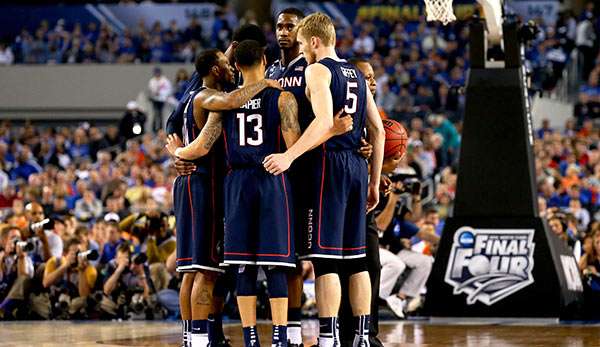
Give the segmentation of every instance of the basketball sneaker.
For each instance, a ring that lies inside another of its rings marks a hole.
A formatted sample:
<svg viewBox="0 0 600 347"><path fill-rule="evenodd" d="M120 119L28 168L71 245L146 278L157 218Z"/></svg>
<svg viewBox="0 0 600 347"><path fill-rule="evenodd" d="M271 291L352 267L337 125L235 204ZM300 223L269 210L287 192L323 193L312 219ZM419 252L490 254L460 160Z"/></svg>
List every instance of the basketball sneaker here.
<svg viewBox="0 0 600 347"><path fill-rule="evenodd" d="M370 347L369 339L368 338L364 338L361 336L355 336L354 339L352 346L353 347Z"/></svg>
<svg viewBox="0 0 600 347"><path fill-rule="evenodd" d="M406 301L400 298L395 295L392 295L385 299L387 305L390 309L398 318L403 319L405 318L404 310L406 303Z"/></svg>

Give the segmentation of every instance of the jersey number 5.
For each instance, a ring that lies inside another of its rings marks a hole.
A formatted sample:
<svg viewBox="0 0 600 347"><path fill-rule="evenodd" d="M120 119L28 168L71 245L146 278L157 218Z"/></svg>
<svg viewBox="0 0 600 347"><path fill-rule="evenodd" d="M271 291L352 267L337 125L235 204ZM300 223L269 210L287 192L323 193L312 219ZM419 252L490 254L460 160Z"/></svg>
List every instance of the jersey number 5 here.
<svg viewBox="0 0 600 347"><path fill-rule="evenodd" d="M237 118L239 122L239 140L240 146L247 146L245 145L258 146L263 143L262 116L259 114L252 114L247 116L243 113L238 113ZM253 130L255 134L253 136L246 138L246 123L255 123Z"/></svg>
<svg viewBox="0 0 600 347"><path fill-rule="evenodd" d="M350 104L345 105L344 112L347 114L353 114L356 112L357 108L358 97L353 90L356 90L358 86L358 83L353 81L348 81L347 84L347 91L346 100L350 102Z"/></svg>

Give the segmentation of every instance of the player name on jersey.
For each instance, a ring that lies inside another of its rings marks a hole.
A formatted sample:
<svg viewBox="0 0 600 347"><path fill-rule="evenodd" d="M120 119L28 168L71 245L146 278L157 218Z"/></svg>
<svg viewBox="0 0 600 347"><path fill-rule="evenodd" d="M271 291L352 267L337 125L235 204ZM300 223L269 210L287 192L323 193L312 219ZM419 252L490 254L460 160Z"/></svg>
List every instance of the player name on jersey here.
<svg viewBox="0 0 600 347"><path fill-rule="evenodd" d="M280 84L282 88L299 87L303 86L302 85L302 81L303 77L301 76L295 76L291 77L287 77L279 78L278 81Z"/></svg>
<svg viewBox="0 0 600 347"><path fill-rule="evenodd" d="M348 68L342 67L340 67L342 73L345 77L350 78L354 78L354 79L358 78L356 71L356 70Z"/></svg>
<svg viewBox="0 0 600 347"><path fill-rule="evenodd" d="M240 108L244 109L249 109L253 110L260 109L261 107L261 99L260 97L258 98L249 100L249 101Z"/></svg>

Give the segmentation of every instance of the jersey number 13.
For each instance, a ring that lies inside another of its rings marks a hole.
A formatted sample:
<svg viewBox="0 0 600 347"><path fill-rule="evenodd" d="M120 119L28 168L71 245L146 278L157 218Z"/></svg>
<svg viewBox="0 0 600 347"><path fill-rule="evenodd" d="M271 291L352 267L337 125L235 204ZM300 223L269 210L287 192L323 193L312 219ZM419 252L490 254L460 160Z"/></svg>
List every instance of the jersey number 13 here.
<svg viewBox="0 0 600 347"><path fill-rule="evenodd" d="M263 143L262 116L259 114L252 114L247 116L243 113L238 113L237 117L239 124L239 142L240 146L247 146L245 145L258 146ZM253 131L255 133L250 136L246 137L246 127L247 123L251 128L253 125Z"/></svg>

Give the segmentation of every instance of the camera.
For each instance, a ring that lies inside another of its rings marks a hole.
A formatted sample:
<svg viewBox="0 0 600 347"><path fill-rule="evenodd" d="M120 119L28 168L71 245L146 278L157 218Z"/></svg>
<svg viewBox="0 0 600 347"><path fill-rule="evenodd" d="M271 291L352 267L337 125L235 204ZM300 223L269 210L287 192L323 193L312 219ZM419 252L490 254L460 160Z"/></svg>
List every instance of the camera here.
<svg viewBox="0 0 600 347"><path fill-rule="evenodd" d="M13 241L15 245L15 249L17 247L21 248L22 251L27 253L32 251L36 248L35 247L34 243L29 240L25 241L21 241L20 239L14 239Z"/></svg>
<svg viewBox="0 0 600 347"><path fill-rule="evenodd" d="M420 181L416 176L412 175L400 174L390 176L390 180L395 183L398 182L402 182L403 187L400 189L395 189L393 194L399 194L408 193L412 195L421 195L421 189L422 185Z"/></svg>
<svg viewBox="0 0 600 347"><path fill-rule="evenodd" d="M146 254L144 253L140 253L132 256L131 261L136 265L140 265L146 263L148 259Z"/></svg>
<svg viewBox="0 0 600 347"><path fill-rule="evenodd" d="M138 314L138 315L144 313L144 312L146 308L146 304L143 296L143 292L136 292L136 293L132 295L131 300L129 307L133 313Z"/></svg>
<svg viewBox="0 0 600 347"><path fill-rule="evenodd" d="M33 223L30 225L30 229L34 232L37 232L41 230L53 230L54 228L54 220L49 218L47 218L39 222Z"/></svg>
<svg viewBox="0 0 600 347"><path fill-rule="evenodd" d="M92 261L96 261L99 257L99 255L98 251L94 250L88 250L86 251L77 253L77 257L80 262L85 260Z"/></svg>

